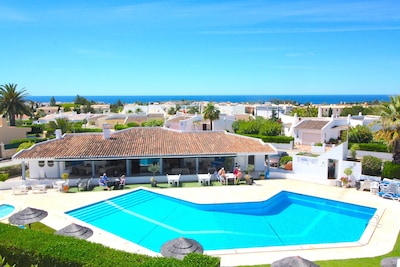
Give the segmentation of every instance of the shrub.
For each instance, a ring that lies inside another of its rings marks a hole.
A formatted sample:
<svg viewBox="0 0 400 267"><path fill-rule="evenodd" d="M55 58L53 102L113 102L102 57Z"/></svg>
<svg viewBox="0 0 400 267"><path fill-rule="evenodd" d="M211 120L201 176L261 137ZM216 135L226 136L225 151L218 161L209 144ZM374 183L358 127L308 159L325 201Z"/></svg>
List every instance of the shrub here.
<svg viewBox="0 0 400 267"><path fill-rule="evenodd" d="M387 161L387 162L384 163L384 167L383 168L381 177L384 178L400 178L400 164L398 164Z"/></svg>
<svg viewBox="0 0 400 267"><path fill-rule="evenodd" d="M356 159L357 152L355 151L357 150L361 149L360 148L358 144L352 144L350 149L351 157L354 159Z"/></svg>
<svg viewBox="0 0 400 267"><path fill-rule="evenodd" d="M0 255L6 258L8 263L18 266L30 266L35 263L39 266L111 266L116 267L121 266L174 266L178 267L201 266L220 266L220 259L215 257L200 254L194 255L187 255L183 260L179 260L172 258L154 257L126 252L106 247L100 244L90 242L72 237L63 236L37 231L25 230L15 226L0 223Z"/></svg>
<svg viewBox="0 0 400 267"><path fill-rule="evenodd" d="M13 165L9 166L1 167L0 170L1 173L6 173L10 176L8 177L14 177L21 176L22 172L22 168L21 165Z"/></svg>
<svg viewBox="0 0 400 267"><path fill-rule="evenodd" d="M382 143L358 143L359 149L359 150L368 151L383 152L387 152L389 151L387 145ZM354 143L349 143L350 146L351 148Z"/></svg>
<svg viewBox="0 0 400 267"><path fill-rule="evenodd" d="M358 125L355 127L350 127L349 130L349 137L348 137L350 142L359 143L368 143L373 140L373 135L369 127L367 126Z"/></svg>
<svg viewBox="0 0 400 267"><path fill-rule="evenodd" d="M362 173L366 175L377 176L381 176L382 162L382 160L376 157L372 156L364 156L362 162Z"/></svg>
<svg viewBox="0 0 400 267"><path fill-rule="evenodd" d="M281 157L280 161L280 165L284 165L289 162L291 162L293 158L291 157L293 156L285 156Z"/></svg>
<svg viewBox="0 0 400 267"><path fill-rule="evenodd" d="M4 181L3 182L7 180L9 178L9 174L8 173L0 172L0 181Z"/></svg>

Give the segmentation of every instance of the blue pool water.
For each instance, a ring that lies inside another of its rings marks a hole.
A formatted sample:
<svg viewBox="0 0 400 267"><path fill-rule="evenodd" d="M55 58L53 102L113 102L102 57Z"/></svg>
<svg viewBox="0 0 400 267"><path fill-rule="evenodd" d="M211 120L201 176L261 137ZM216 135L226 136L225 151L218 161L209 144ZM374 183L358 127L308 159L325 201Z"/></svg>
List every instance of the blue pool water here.
<svg viewBox="0 0 400 267"><path fill-rule="evenodd" d="M210 204L197 204L170 197L141 189L130 193L67 212L69 215L154 251L159 252L162 244L174 238L183 237L195 239L207 250L213 250L310 244L319 244L358 241L376 210L373 208L283 191L267 200L260 202Z"/></svg>
<svg viewBox="0 0 400 267"><path fill-rule="evenodd" d="M11 205L5 204L0 204L0 219L1 219L6 216L12 213L15 209L15 207Z"/></svg>

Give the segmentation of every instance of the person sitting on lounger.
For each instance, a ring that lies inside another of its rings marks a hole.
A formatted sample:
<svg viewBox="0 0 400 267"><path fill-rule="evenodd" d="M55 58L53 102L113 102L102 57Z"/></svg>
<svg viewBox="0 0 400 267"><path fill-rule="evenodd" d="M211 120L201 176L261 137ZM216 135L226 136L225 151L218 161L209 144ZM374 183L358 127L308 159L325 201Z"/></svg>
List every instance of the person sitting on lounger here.
<svg viewBox="0 0 400 267"><path fill-rule="evenodd" d="M221 183L225 183L226 181L226 175L224 167L222 167L218 172L218 176L220 177L221 181Z"/></svg>
<svg viewBox="0 0 400 267"><path fill-rule="evenodd" d="M107 176L106 173L104 173L99 180L99 185L106 188L107 190L111 190L111 189L108 185L109 180L110 181Z"/></svg>

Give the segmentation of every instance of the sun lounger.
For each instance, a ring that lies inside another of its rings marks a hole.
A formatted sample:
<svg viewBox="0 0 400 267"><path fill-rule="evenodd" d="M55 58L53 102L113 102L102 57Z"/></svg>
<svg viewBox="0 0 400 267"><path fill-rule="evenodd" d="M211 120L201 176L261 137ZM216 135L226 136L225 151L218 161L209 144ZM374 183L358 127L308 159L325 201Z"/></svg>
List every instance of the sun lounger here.
<svg viewBox="0 0 400 267"><path fill-rule="evenodd" d="M33 193L46 193L47 189L45 184L36 184L31 186L32 192Z"/></svg>
<svg viewBox="0 0 400 267"><path fill-rule="evenodd" d="M13 194L16 195L27 194L28 192L28 187L25 185L22 185L15 187L11 190L13 190Z"/></svg>

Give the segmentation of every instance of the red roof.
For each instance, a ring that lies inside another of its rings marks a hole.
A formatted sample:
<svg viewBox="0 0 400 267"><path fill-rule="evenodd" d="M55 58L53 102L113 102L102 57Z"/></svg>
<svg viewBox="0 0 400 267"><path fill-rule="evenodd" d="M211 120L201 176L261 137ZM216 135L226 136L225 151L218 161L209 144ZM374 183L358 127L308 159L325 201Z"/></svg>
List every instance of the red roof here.
<svg viewBox="0 0 400 267"><path fill-rule="evenodd" d="M246 137L221 131L183 132L164 128L156 127L148 128L136 127L111 133L109 139L105 139L103 133L93 133L67 134L59 139L54 139L37 144L29 149L22 151L13 156L16 159L31 159L35 158L68 159L107 158L131 158L148 157L183 156L220 155L268 153L274 153L273 148L269 145L264 143L259 139Z"/></svg>

